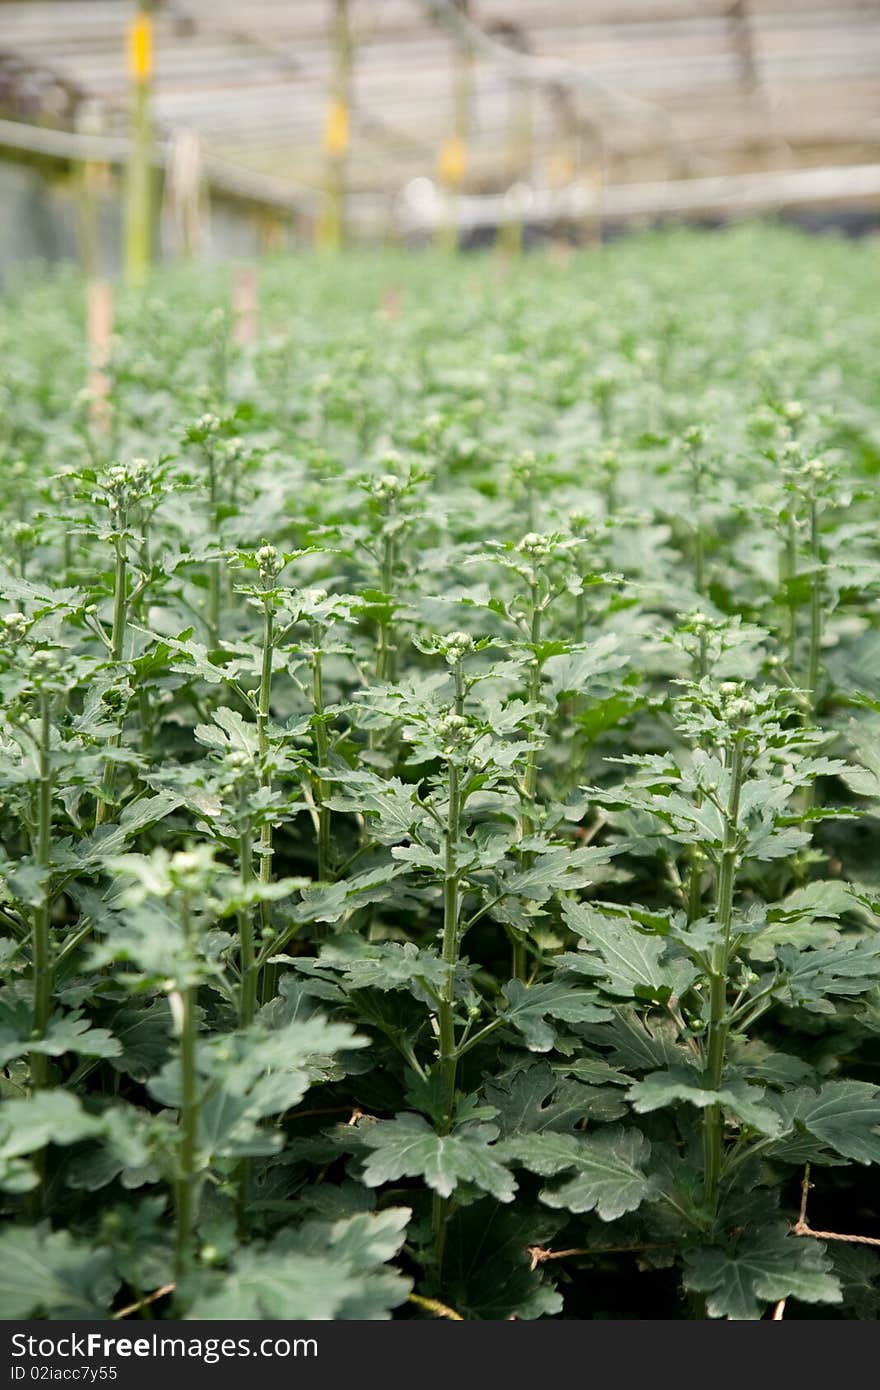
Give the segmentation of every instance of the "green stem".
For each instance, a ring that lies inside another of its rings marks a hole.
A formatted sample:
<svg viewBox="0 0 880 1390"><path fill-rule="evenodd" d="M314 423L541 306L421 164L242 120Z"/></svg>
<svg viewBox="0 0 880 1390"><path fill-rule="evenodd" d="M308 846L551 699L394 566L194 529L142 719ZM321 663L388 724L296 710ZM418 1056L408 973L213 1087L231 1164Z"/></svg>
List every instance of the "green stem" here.
<svg viewBox="0 0 880 1390"><path fill-rule="evenodd" d="M255 947L253 906L245 906L238 912L239 946L239 957L241 978L240 989L239 1026L245 1029L253 1020L256 1009L258 990L258 977ZM253 881L253 853L250 822L244 821L239 838L240 877L243 889L247 890Z"/></svg>
<svg viewBox="0 0 880 1390"><path fill-rule="evenodd" d="M50 697L46 690L40 690L40 718L38 808L36 858L42 877L39 904L34 911L32 944L33 958L33 1038L40 1041L45 1037L52 1006L53 972L50 933L52 892L50 881L51 859L52 801ZM47 1056L34 1051L29 1057L32 1087L35 1091L47 1087L49 1080L49 1065Z"/></svg>
<svg viewBox="0 0 880 1390"><path fill-rule="evenodd" d="M809 645L806 686L810 704L809 717L812 717L816 707L817 691L819 679L823 622L821 560L818 505L814 496L810 501L810 541L811 571L809 615L810 619Z"/></svg>
<svg viewBox="0 0 880 1390"><path fill-rule="evenodd" d="M703 596L705 589L704 535L702 520L702 470L696 460L692 469L693 491L694 541L693 557L694 573L694 586L697 593Z"/></svg>
<svg viewBox="0 0 880 1390"><path fill-rule="evenodd" d="M261 768L260 775L261 787L271 791L272 775L268 767L269 743L268 726L270 714L275 618L273 603L267 598L264 602L264 622L262 656L257 722L258 745ZM267 886L272 879L273 829L271 820L266 818L261 827L259 877L261 885ZM263 974L263 1003L274 997L277 974L276 968L269 963ZM270 902L263 900L260 905L261 940L268 941L272 930Z"/></svg>
<svg viewBox="0 0 880 1390"><path fill-rule="evenodd" d="M219 646L221 617L222 566L220 558L209 561L208 577L209 585L207 625L208 643L209 649L215 649ZM208 483L211 523L216 537L219 526L219 493L217 471L213 448L209 445L206 451L208 462Z"/></svg>
<svg viewBox="0 0 880 1390"><path fill-rule="evenodd" d="M742 735L738 733L734 736L730 767L730 788L726 814L715 910L716 923L723 933L723 939L713 948L710 981L710 1004L705 1073L707 1089L717 1091L720 1087L724 1068L729 1020L727 1009L727 993L734 891L739 850L739 811L744 772ZM704 1190L709 1207L716 1208L721 1173L723 1133L721 1107L716 1104L705 1108L703 1122L704 1154Z"/></svg>
<svg viewBox="0 0 880 1390"><path fill-rule="evenodd" d="M438 1062L443 1094L443 1114L439 1129L441 1134L448 1134L453 1123L458 1056L456 1050L454 1015L455 993L455 976L460 947L459 917L460 911L460 884L457 856L461 811L461 796L458 768L451 760L448 764L449 798L445 840L444 905L442 956L446 970L438 1004ZM449 1201L435 1195L433 1206L433 1224L436 1260L438 1268L442 1266Z"/></svg>
<svg viewBox="0 0 880 1390"><path fill-rule="evenodd" d="M317 846L318 881L327 882L333 878L331 863L331 809L325 804L327 799L327 785L319 774L314 780L314 794L318 817ZM323 689L323 653L319 650L315 650L312 661L315 749L318 768L323 769L328 765L329 744L327 735Z"/></svg>
<svg viewBox="0 0 880 1390"><path fill-rule="evenodd" d="M128 578L127 567L127 545L124 532L125 517L118 516L118 528L114 536L115 556L114 604L110 658L116 667L121 663L124 654L128 603L127 592ZM102 780L102 789L104 796L97 800L95 823L99 825L104 823L109 815L109 806L115 781L115 764L112 759L105 762ZM121 728L110 740L110 748L117 748L121 741Z"/></svg>
<svg viewBox="0 0 880 1390"><path fill-rule="evenodd" d="M797 574L797 536L795 514L790 508L786 517L786 531L784 565L785 576L792 586ZM791 672L797 669L797 603L792 590L792 595L788 601L788 665Z"/></svg>
<svg viewBox="0 0 880 1390"><path fill-rule="evenodd" d="M387 618L383 618L379 625L379 639L377 647L377 679L384 681L393 681L396 677L396 649L391 640L391 625ZM394 581L395 555L395 542L393 534L386 530L383 540L383 554L381 574L381 590L387 597L391 597Z"/></svg>
<svg viewBox="0 0 880 1390"><path fill-rule="evenodd" d="M196 1062L196 1030L197 986L187 983L181 990L182 1019L179 1042L180 1086L178 1173L175 1189L176 1238L175 1243L175 1281L179 1290L192 1264L194 1228L198 1202L198 1084ZM185 968L190 973L193 966L193 927L189 897L184 893L181 906L181 922L186 950ZM181 1307L181 1297L178 1291L177 1302Z"/></svg>
<svg viewBox="0 0 880 1390"><path fill-rule="evenodd" d="M525 839L534 833L538 770L538 749L534 747L528 750L521 786L520 838ZM537 583L530 584L530 606L529 631L531 644L536 648L541 641L542 609L539 600ZM536 649L530 667L527 696L530 705L540 704L542 664ZM513 940L512 957L512 974L515 979L526 980L527 964L525 941L517 937ZM541 728L541 719L534 712L531 717L531 740L536 740Z"/></svg>

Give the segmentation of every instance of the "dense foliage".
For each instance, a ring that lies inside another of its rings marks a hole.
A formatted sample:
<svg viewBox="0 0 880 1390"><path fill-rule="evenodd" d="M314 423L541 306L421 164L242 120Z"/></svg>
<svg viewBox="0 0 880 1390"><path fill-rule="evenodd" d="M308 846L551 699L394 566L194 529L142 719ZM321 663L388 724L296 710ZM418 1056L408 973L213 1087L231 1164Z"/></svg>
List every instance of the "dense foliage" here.
<svg viewBox="0 0 880 1390"><path fill-rule="evenodd" d="M810 1164L810 1220L837 1232L880 1235L870 1164L880 1160L880 863L880 550L876 482L879 463L877 250L760 227L721 235L661 234L572 259L283 261L262 273L262 334L242 348L229 332L227 273L179 273L120 303L106 412L87 393L82 288L74 279L32 280L8 289L0 334L2 572L0 576L0 1048L1 1316L760 1318L877 1316L878 1265L870 1247L793 1232Z"/></svg>

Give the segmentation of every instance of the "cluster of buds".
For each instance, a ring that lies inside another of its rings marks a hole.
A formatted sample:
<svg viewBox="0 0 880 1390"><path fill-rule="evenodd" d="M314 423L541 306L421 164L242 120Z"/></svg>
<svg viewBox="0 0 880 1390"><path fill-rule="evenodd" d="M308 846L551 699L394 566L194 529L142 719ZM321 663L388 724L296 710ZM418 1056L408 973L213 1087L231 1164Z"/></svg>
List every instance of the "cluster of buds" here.
<svg viewBox="0 0 880 1390"><path fill-rule="evenodd" d="M193 894L198 893L205 889L216 870L211 846L200 846L191 850L178 851L171 856L167 867L168 883L171 889Z"/></svg>
<svg viewBox="0 0 880 1390"><path fill-rule="evenodd" d="M691 425L685 429L682 435L682 443L687 450L693 453L701 448L705 439L705 434L703 428L698 425Z"/></svg>
<svg viewBox="0 0 880 1390"><path fill-rule="evenodd" d="M274 581L284 566L284 560L279 555L275 547L265 541L256 553L255 557L258 567L260 580L267 585Z"/></svg>
<svg viewBox="0 0 880 1390"><path fill-rule="evenodd" d="M196 420L193 429L193 433L205 439L220 432L222 426L219 418L212 413L205 413Z"/></svg>
<svg viewBox="0 0 880 1390"><path fill-rule="evenodd" d="M397 475L390 473L385 473L370 482L369 491L376 500L386 505L396 500L404 490L405 484Z"/></svg>
<svg viewBox="0 0 880 1390"><path fill-rule="evenodd" d="M516 550L521 554L527 556L534 561L548 557L554 552L556 537L529 532L516 544Z"/></svg>
<svg viewBox="0 0 880 1390"><path fill-rule="evenodd" d="M27 616L19 611L14 611L0 618L0 640L4 645L15 646L21 643L26 636L30 625L30 621Z"/></svg>
<svg viewBox="0 0 880 1390"><path fill-rule="evenodd" d="M35 540L36 534L34 527L29 523L25 521L16 521L11 528L11 538L17 547L29 545Z"/></svg>
<svg viewBox="0 0 880 1390"><path fill-rule="evenodd" d="M31 658L31 680L35 690L50 690L59 688L59 678L61 674L61 668L58 658L50 651L41 649L34 652Z"/></svg>
<svg viewBox="0 0 880 1390"><path fill-rule="evenodd" d="M755 700L746 696L744 683L733 681L724 681L718 687L721 716L733 727L744 727L758 714L758 706Z"/></svg>
<svg viewBox="0 0 880 1390"><path fill-rule="evenodd" d="M103 490L111 506L117 513L122 514L130 504L145 496L149 489L151 474L150 464L146 459L138 458L126 464L115 464L107 468L102 479Z"/></svg>
<svg viewBox="0 0 880 1390"><path fill-rule="evenodd" d="M472 636L462 631L454 631L441 639L440 646L447 663L452 666L459 664L464 658L474 650L474 640Z"/></svg>
<svg viewBox="0 0 880 1390"><path fill-rule="evenodd" d="M442 742L444 754L451 756L469 743L473 741L474 731L469 721L466 717L451 711L438 720L435 726L436 733Z"/></svg>

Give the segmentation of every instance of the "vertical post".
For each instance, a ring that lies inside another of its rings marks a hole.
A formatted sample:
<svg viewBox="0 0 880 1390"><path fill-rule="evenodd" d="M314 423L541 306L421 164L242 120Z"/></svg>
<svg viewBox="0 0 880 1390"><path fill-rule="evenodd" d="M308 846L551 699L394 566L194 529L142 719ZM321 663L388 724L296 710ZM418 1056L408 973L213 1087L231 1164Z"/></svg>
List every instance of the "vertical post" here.
<svg viewBox="0 0 880 1390"><path fill-rule="evenodd" d="M451 132L441 148L438 160L438 177L445 194L446 216L437 229L436 244L442 249L453 251L458 248L457 200L461 192L467 165L467 152L473 102L474 60L470 49L455 43L452 54L453 80L452 119ZM456 0L457 6L464 14L468 13L470 0Z"/></svg>
<svg viewBox="0 0 880 1390"><path fill-rule="evenodd" d="M256 266L239 266L234 273L232 289L233 339L236 344L241 346L254 341L257 334L258 287Z"/></svg>
<svg viewBox="0 0 880 1390"><path fill-rule="evenodd" d="M89 361L90 423L97 434L107 435L110 427L109 381L105 371L109 356L113 322L113 293L111 285L105 281L90 280L87 290L87 330Z"/></svg>
<svg viewBox="0 0 880 1390"><path fill-rule="evenodd" d="M128 52L131 110L132 141L127 172L125 216L125 272L130 282L139 283L145 278L152 257L153 203L152 137L150 107L153 38L152 27L152 0L138 0L137 12L130 25L128 36Z"/></svg>
<svg viewBox="0 0 880 1390"><path fill-rule="evenodd" d="M534 90L531 84L520 75L512 75L507 84L507 142L505 164L507 191L505 198L505 219L498 229L497 248L508 255L517 255L522 250L525 211L528 205L533 174L534 117ZM491 26L490 33L508 47L522 54L529 54L531 46L527 33L518 24L504 20Z"/></svg>
<svg viewBox="0 0 880 1390"><path fill-rule="evenodd" d="M78 237L81 267L87 280L91 280L97 275L99 266L99 205L101 184L106 177L106 167L88 158L84 158L78 166L76 180L78 215ZM80 104L76 114L76 131L84 135L101 135L103 126L101 110L97 103L88 101Z"/></svg>
<svg viewBox="0 0 880 1390"><path fill-rule="evenodd" d="M354 51L354 44L350 20L350 0L331 0L332 8L331 24L334 71L323 131L323 151L325 162L325 200L317 225L317 241L321 248L338 251L344 243L346 231L346 194L350 132L351 85Z"/></svg>

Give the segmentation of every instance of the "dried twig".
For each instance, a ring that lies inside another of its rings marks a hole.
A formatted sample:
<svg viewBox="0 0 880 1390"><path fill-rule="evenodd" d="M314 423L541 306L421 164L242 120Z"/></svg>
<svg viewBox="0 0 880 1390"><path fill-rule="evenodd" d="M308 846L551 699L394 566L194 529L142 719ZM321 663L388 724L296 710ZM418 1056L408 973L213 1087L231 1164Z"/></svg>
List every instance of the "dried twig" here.
<svg viewBox="0 0 880 1390"><path fill-rule="evenodd" d="M860 1244L880 1248L880 1238L813 1229L807 1222L807 1204L810 1187L810 1165L806 1163L802 1184L800 1209L798 1219L792 1227L792 1233L798 1236L805 1236L828 1241L835 1241L853 1244Z"/></svg>
<svg viewBox="0 0 880 1390"><path fill-rule="evenodd" d="M448 1306L437 1300L410 1293L408 1297L408 1301L430 1313L435 1317L450 1320L460 1321L464 1320L460 1314Z"/></svg>
<svg viewBox="0 0 880 1390"><path fill-rule="evenodd" d="M547 1261L575 1257L586 1257L609 1254L628 1253L639 1253L655 1249L671 1248L673 1242L658 1242L654 1243L638 1243L625 1245L585 1248L572 1248L559 1251L554 1251L537 1246L527 1247L531 1262L530 1268L533 1272L539 1265Z"/></svg>
<svg viewBox="0 0 880 1390"><path fill-rule="evenodd" d="M169 1283L143 1298L119 1310L112 1314L112 1320L121 1320L173 1292L176 1287L174 1283Z"/></svg>

